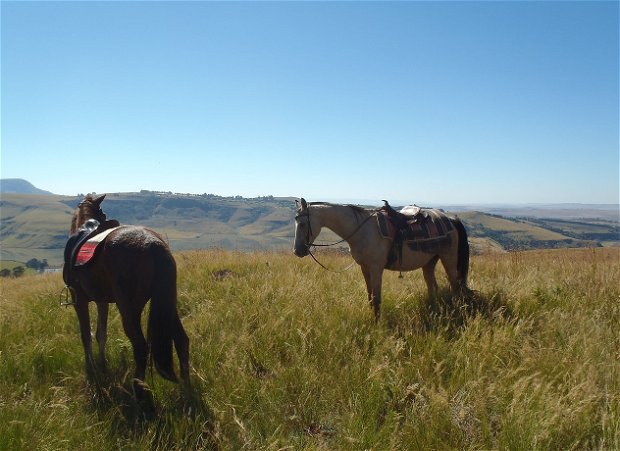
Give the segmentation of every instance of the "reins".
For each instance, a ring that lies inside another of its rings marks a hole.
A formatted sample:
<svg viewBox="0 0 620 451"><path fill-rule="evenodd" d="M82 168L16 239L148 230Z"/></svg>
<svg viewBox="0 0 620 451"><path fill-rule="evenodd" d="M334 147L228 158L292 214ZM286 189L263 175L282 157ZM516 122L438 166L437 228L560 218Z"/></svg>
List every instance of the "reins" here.
<svg viewBox="0 0 620 451"><path fill-rule="evenodd" d="M341 270L337 271L329 268L322 264L315 256L312 252L309 247L308 251L313 260L318 264L324 269L330 272L339 273L343 273L351 268L355 263L355 261L352 261L348 266Z"/></svg>

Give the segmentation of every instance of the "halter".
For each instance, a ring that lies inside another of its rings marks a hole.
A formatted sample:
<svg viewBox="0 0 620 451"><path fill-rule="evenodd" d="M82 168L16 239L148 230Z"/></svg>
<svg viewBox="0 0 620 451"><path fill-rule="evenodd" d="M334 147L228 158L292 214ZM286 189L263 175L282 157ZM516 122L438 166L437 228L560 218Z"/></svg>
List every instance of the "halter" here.
<svg viewBox="0 0 620 451"><path fill-rule="evenodd" d="M331 247L347 241L357 233L368 220L375 216L381 209L376 209L355 228L347 237L333 243L325 244L320 244L310 243L310 238L312 235L310 216L310 203L308 205L305 213L300 213L295 216L295 220L304 216L308 217L308 226L306 236L305 244L308 250L308 252L315 262L325 269L332 272L337 272L326 267L319 261L311 251L311 247ZM356 262L354 261L341 272L348 270Z"/></svg>

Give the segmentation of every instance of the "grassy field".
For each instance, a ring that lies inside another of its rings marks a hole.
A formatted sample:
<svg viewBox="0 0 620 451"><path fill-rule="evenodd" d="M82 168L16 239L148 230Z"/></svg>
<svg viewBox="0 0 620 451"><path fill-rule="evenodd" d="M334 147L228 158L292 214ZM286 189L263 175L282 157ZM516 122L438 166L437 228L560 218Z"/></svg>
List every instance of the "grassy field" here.
<svg viewBox="0 0 620 451"><path fill-rule="evenodd" d="M179 309L191 341L192 391L184 394L179 387L149 373L147 379L153 397L138 404L131 394L132 352L114 308L110 319L109 373L86 379L75 313L57 305L62 285L61 275L33 276L0 281L0 450L218 449L401 450L507 449L512 450L585 449L612 450L620 447L620 249L600 249L537 251L476 256L472 259L470 284L478 297L468 304L448 298L428 299L421 273L385 273L383 317L376 325L366 303L363 279L357 266L343 273L326 272L309 259L299 259L287 253L184 252L175 254L179 269ZM347 267L350 257L320 253L321 262L337 270Z"/></svg>

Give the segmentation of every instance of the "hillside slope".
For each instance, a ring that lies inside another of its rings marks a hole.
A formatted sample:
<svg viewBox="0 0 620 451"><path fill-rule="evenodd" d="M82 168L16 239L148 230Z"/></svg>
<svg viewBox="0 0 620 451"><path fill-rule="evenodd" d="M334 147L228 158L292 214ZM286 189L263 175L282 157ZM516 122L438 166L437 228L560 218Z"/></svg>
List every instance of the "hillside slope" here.
<svg viewBox="0 0 620 451"><path fill-rule="evenodd" d="M62 263L62 251L67 240L73 209L59 201L62 197L53 195L9 194L3 194L0 203L0 240L1 244L0 255L1 260L15 260L25 262L32 258L47 259L51 265Z"/></svg>
<svg viewBox="0 0 620 451"><path fill-rule="evenodd" d="M29 182L23 179L0 179L0 193L28 194L39 194L50 195L53 193L38 188Z"/></svg>
<svg viewBox="0 0 620 451"><path fill-rule="evenodd" d="M102 206L108 218L118 219L122 224L139 224L155 229L167 239L173 250L218 248L237 250L286 250L291 248L294 234L294 198L230 198L211 195L180 195L146 191L139 193L109 193ZM53 195L4 194L0 202L0 238L1 242L0 259L27 262L30 258L47 259L50 265L60 265L73 211L82 198ZM620 229L617 223L601 220L570 222L557 220L511 219L474 211L457 213L466 225L474 253L498 252L519 249L597 246L601 243L616 242ZM322 233L317 242L334 242L334 234Z"/></svg>
<svg viewBox="0 0 620 451"><path fill-rule="evenodd" d="M585 247L599 247L601 243L589 235L568 234L558 227L546 227L547 223L543 220L514 219L478 212L465 212L458 215L463 221L474 244L474 249L499 247L505 250L518 250L552 248ZM619 230L618 225L608 221L594 220L592 227L600 226L599 230L605 230L605 233L597 238L612 242L618 239ZM553 220L548 220L550 224L555 224Z"/></svg>
<svg viewBox="0 0 620 451"><path fill-rule="evenodd" d="M251 250L282 249L292 247L294 206L293 199L268 197L255 199L227 198L216 196L181 196L147 192L143 193L119 193L107 195L102 207L108 218L118 219L122 224L138 224L155 229L166 238L174 250L215 248ZM67 239L73 211L82 198L74 197L3 194L0 204L1 217L0 234L1 245L0 256L2 260L26 261L31 258L46 258L51 265L62 264L62 253Z"/></svg>

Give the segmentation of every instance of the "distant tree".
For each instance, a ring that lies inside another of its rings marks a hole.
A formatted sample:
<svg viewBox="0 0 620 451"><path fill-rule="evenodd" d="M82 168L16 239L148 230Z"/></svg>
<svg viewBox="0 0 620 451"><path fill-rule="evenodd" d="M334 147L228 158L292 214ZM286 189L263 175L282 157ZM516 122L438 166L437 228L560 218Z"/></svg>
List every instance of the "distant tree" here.
<svg viewBox="0 0 620 451"><path fill-rule="evenodd" d="M25 271L25 268L22 266L18 266L14 268L13 267L12 273L13 277L19 277L23 275Z"/></svg>
<svg viewBox="0 0 620 451"><path fill-rule="evenodd" d="M5 268L5 269L0 270L0 277L9 277L11 275L11 271L9 269Z"/></svg>
<svg viewBox="0 0 620 451"><path fill-rule="evenodd" d="M32 258L26 262L26 267L29 268L33 269L37 271L40 269L41 262L39 262L39 260L35 258Z"/></svg>
<svg viewBox="0 0 620 451"><path fill-rule="evenodd" d="M29 268L36 270L34 271L42 272L49 266L47 260L43 258L42 262L35 258L31 258L26 264L26 267Z"/></svg>

